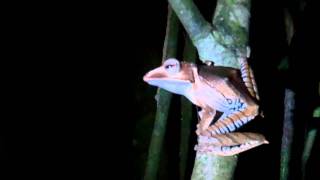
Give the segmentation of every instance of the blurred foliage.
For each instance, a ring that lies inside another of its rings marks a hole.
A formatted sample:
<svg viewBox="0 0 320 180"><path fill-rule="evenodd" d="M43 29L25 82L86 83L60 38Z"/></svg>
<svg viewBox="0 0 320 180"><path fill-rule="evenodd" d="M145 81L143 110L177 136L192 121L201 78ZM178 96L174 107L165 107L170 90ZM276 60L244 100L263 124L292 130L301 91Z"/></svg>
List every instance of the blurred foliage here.
<svg viewBox="0 0 320 180"><path fill-rule="evenodd" d="M320 115L320 107L318 107L314 110L313 114L313 118L314 116L315 118L318 117L319 119Z"/></svg>
<svg viewBox="0 0 320 180"><path fill-rule="evenodd" d="M286 57L281 60L279 66L278 64L278 69L281 71L287 71L289 68L289 62L288 57Z"/></svg>

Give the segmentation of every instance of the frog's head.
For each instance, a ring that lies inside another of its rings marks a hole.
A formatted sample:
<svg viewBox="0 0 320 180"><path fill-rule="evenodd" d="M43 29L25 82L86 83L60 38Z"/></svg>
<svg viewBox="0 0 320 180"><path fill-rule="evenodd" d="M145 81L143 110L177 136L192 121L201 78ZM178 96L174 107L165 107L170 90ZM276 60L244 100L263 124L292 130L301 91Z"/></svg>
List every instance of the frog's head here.
<svg viewBox="0 0 320 180"><path fill-rule="evenodd" d="M159 87L176 94L184 95L187 89L190 88L194 80L192 69L194 65L189 63L181 62L173 58L170 58L165 61L161 66L148 72L143 78L144 81L151 85Z"/></svg>

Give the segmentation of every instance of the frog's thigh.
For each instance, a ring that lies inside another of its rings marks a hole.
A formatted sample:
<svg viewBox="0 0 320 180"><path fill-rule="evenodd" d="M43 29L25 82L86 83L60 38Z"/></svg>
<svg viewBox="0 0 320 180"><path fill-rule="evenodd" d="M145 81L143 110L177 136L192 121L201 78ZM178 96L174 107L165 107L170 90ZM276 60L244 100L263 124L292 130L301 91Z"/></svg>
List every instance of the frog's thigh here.
<svg viewBox="0 0 320 180"><path fill-rule="evenodd" d="M203 134L202 135L207 135L202 133L206 132L207 129L214 118L216 114L216 110L215 110L211 108L207 107L208 108L203 108L202 110L198 112L200 119L200 121L197 126L197 132L196 130L197 135ZM210 134L206 134L208 135L210 135Z"/></svg>
<svg viewBox="0 0 320 180"><path fill-rule="evenodd" d="M222 134L232 132L239 128L254 118L258 113L258 106L256 105L251 105L242 110L236 111L220 118L219 119L219 120L208 128L208 132L205 134Z"/></svg>

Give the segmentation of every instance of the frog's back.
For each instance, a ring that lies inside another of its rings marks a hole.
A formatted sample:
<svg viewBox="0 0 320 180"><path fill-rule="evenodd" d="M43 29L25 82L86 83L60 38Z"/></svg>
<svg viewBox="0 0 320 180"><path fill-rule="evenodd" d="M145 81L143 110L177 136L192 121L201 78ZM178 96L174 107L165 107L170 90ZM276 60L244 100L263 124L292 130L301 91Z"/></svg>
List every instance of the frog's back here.
<svg viewBox="0 0 320 180"><path fill-rule="evenodd" d="M215 66L200 66L198 72L199 74L205 81L207 83L211 86L220 89L220 90L230 94L240 94L238 93L246 94L250 96L249 92L242 79L241 76L240 70L233 68L229 67ZM235 91L239 91L239 92L235 92ZM232 93L230 92L233 91Z"/></svg>
<svg viewBox="0 0 320 180"><path fill-rule="evenodd" d="M210 81L214 81L222 79L227 79L225 78L232 79L238 79L240 76L240 71L237 69L229 67L215 66L199 66L199 75L206 79Z"/></svg>

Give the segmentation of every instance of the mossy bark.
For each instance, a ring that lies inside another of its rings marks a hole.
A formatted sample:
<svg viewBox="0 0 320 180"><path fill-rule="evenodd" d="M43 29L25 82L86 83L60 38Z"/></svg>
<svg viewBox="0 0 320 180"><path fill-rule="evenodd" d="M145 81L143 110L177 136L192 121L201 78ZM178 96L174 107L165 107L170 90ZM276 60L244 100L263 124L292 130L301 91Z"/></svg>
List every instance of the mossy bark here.
<svg viewBox="0 0 320 180"><path fill-rule="evenodd" d="M153 131L149 148L148 156L144 178L146 180L152 180L157 179L159 164L161 155L161 151L163 146L163 141L166 130L167 119L171 100L172 94L162 89L158 89L156 97L157 103L157 108ZM177 48L179 27L179 22L177 17L169 5L168 9L168 13L166 35L163 50L163 54L162 61L168 58L172 57L176 57L177 52Z"/></svg>
<svg viewBox="0 0 320 180"><path fill-rule="evenodd" d="M173 9L176 13L191 39L198 52L199 57L202 62L211 61L217 66L224 66L226 67L241 68L238 60L241 57L247 57L250 10L250 0L218 0L216 10L211 24L205 20L198 9L195 5L192 0L168 0ZM213 155L197 153L194 167L192 175L192 179L225 180L232 179L237 162L237 156L224 157Z"/></svg>
<svg viewBox="0 0 320 180"><path fill-rule="evenodd" d="M198 51L200 60L204 62L211 61L216 64L214 65L238 68L240 67L238 60L239 57L246 56L247 52L250 11L250 0L218 0L216 9L213 20L213 24L211 24L205 20L192 0L168 0L177 14L184 27L188 33Z"/></svg>
<svg viewBox="0 0 320 180"><path fill-rule="evenodd" d="M233 179L233 176L235 168L237 164L237 156L231 156L225 157L212 155L202 154L197 153L193 171L191 180L229 180Z"/></svg>
<svg viewBox="0 0 320 180"><path fill-rule="evenodd" d="M212 23L214 27L213 35L216 40L221 44L228 49L233 53L235 57L246 56L248 44L249 21L250 19L250 0L218 0L217 5ZM234 64L234 62L228 62ZM232 60L237 62L237 60ZM236 66L239 67L239 65Z"/></svg>

